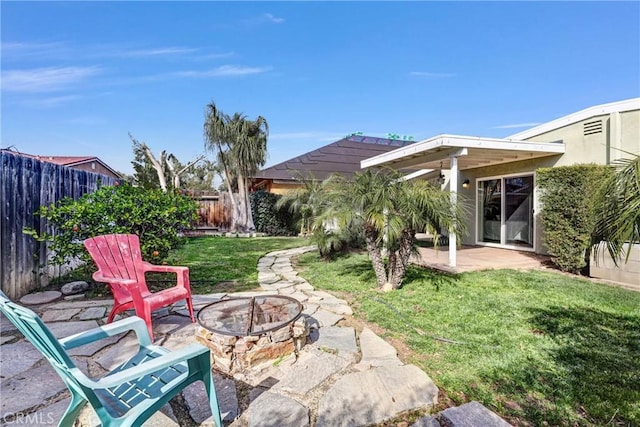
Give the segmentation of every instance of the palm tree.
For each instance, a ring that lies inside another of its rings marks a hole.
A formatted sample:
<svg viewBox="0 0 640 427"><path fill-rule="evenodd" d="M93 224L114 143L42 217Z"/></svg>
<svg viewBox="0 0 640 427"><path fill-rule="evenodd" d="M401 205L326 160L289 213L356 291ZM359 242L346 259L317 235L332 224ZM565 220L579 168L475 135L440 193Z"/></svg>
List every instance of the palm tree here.
<svg viewBox="0 0 640 427"><path fill-rule="evenodd" d="M460 234L465 229L461 220L462 209L451 201L450 194L439 189L422 180L404 180L401 174L395 171L370 169L362 173L356 173L354 179L350 181L339 178L328 184L330 201L329 206L320 219L336 218L341 227L354 222L362 224L367 250L376 276L377 288L388 291L401 286L411 254L415 251L416 233L430 227L444 228ZM385 253L389 261L385 264L383 257Z"/></svg>
<svg viewBox="0 0 640 427"><path fill-rule="evenodd" d="M323 182L315 179L311 176L305 178L298 172L298 178L302 186L282 195L276 204L276 208L288 207L289 211L300 216L300 235L308 235L312 233L315 220L321 213L325 206L326 200L324 186Z"/></svg>
<svg viewBox="0 0 640 427"><path fill-rule="evenodd" d="M228 191L231 195L232 209L232 231L240 230L245 231L255 229L249 201L250 176L265 163L267 150L268 124L264 117L258 116L256 120L250 120L244 115L236 112L232 117L218 109L213 102L206 106L206 117L204 127L205 144L206 148L217 153L218 161L222 168ZM237 189L237 199L233 193L234 185Z"/></svg>
<svg viewBox="0 0 640 427"><path fill-rule="evenodd" d="M633 245L640 243L640 155L628 153L632 158L622 159L615 162L616 171L610 178L605 181L598 194L595 210L596 219L595 242L595 254L598 255L599 243L603 242L616 265L623 257L627 263Z"/></svg>

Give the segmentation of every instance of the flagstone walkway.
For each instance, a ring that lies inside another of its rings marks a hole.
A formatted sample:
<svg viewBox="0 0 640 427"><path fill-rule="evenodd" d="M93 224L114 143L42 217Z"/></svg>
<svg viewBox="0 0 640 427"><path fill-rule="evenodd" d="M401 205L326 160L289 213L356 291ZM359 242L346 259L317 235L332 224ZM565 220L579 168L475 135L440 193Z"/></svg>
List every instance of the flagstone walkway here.
<svg viewBox="0 0 640 427"><path fill-rule="evenodd" d="M438 390L429 377L416 366L402 364L394 348L367 328L359 332L340 321L353 314L346 302L328 293L316 290L293 269L290 259L315 248L311 246L266 254L258 263L258 277L262 291L227 294L194 295L195 310L224 297L269 294L287 295L298 299L304 306L304 314L311 329L310 342L294 355L282 361L246 371L233 377L215 374L216 388L225 424L235 427L298 426L362 426L382 422L409 410L429 408L437 402ZM6 319L0 318L0 358L0 406L1 424L55 425L68 404L69 396L63 383L44 359L12 326ZM56 336L62 337L98 326L104 322L111 300L61 300L59 294L42 293L25 297L22 301L40 314ZM115 337L75 349L71 353L79 368L93 376L102 374L122 362L137 344L135 337ZM176 406L176 412L168 405L145 424L151 426L213 425L202 384L196 382L183 392L185 407ZM153 325L156 342L171 350L195 341L196 324L190 323L185 305L181 303L156 312ZM81 426L98 424L90 409L84 411L79 420ZM51 297L53 301L44 302L41 297Z"/></svg>

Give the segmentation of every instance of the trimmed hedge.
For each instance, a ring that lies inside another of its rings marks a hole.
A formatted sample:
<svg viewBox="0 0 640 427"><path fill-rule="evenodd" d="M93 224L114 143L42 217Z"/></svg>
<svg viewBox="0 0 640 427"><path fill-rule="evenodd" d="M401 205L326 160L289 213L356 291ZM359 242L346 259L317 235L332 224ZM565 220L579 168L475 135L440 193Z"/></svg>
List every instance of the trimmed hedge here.
<svg viewBox="0 0 640 427"><path fill-rule="evenodd" d="M260 190L256 192L250 193L250 200L253 218L256 231L275 236L279 235L290 236L297 234L296 217L285 208L279 209L275 206L277 201L281 196Z"/></svg>
<svg viewBox="0 0 640 427"><path fill-rule="evenodd" d="M612 173L611 167L593 164L582 164L569 166L549 168L542 168L537 171L537 183L541 190L541 197L542 211L540 217L544 229L545 243L554 263L563 271L579 274L587 266L595 230L595 220L594 209L599 188L602 184Z"/></svg>

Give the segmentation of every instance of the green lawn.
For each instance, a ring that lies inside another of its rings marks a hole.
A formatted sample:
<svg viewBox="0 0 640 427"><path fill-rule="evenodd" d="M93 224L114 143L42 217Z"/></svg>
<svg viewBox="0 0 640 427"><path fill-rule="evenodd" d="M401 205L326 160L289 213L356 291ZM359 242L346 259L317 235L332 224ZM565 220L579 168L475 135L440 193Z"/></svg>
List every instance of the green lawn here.
<svg viewBox="0 0 640 427"><path fill-rule="evenodd" d="M509 270L486 271L451 276L417 268L410 268L403 287L396 291L384 294L375 291L375 277L365 254L349 254L328 262L321 261L315 252L301 256L298 268L315 288L337 292L350 301L356 317L384 328L387 337L401 340L411 348L410 362L422 367L440 389L440 406L478 400L516 425L601 426L640 426L640 294L553 272L520 272ZM167 260L169 265L189 265L193 292L197 294L214 292L247 290L257 287L256 261L268 252L307 245L310 241L299 238L236 238L202 237L191 239Z"/></svg>
<svg viewBox="0 0 640 427"><path fill-rule="evenodd" d="M409 345L412 351L412 363L419 365L430 375L445 396L458 404L476 399L517 425L536 425L589 426L604 425L623 426L640 425L640 294L553 272L500 270L469 273L451 276L411 267L401 290L385 294L374 291L375 278L365 254L345 255L331 262L322 262L314 252L300 258L301 274L316 288L340 292L352 302L355 316L384 328L388 336L400 339Z"/></svg>
<svg viewBox="0 0 640 427"><path fill-rule="evenodd" d="M190 277L192 292L197 294L226 291L243 291L257 287L257 261L268 252L303 246L310 244L308 239L293 237L230 238L224 237L196 237L188 239L185 245L171 254L167 261L168 265L188 266L190 271ZM150 282L159 277L150 277ZM233 282L224 284L219 282Z"/></svg>

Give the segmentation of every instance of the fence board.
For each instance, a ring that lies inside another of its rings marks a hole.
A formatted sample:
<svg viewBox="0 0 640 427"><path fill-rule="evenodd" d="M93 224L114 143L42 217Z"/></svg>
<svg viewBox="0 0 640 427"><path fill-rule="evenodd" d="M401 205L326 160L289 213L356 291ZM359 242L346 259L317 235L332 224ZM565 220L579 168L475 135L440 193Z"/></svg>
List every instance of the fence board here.
<svg viewBox="0 0 640 427"><path fill-rule="evenodd" d="M217 195L205 196L191 195L198 203L198 217L195 230L212 230L225 231L229 229L231 225L231 218L232 213L230 197L227 192Z"/></svg>
<svg viewBox="0 0 640 427"><path fill-rule="evenodd" d="M49 278L58 271L46 263L48 255L46 245L21 232L26 227L33 228L39 233L46 230L54 232L46 221L35 214L42 204L48 206L65 197L79 198L86 193L95 191L99 184L112 185L116 180L110 177L40 161L7 151L0 151L0 287L10 298L17 298L48 283Z"/></svg>

